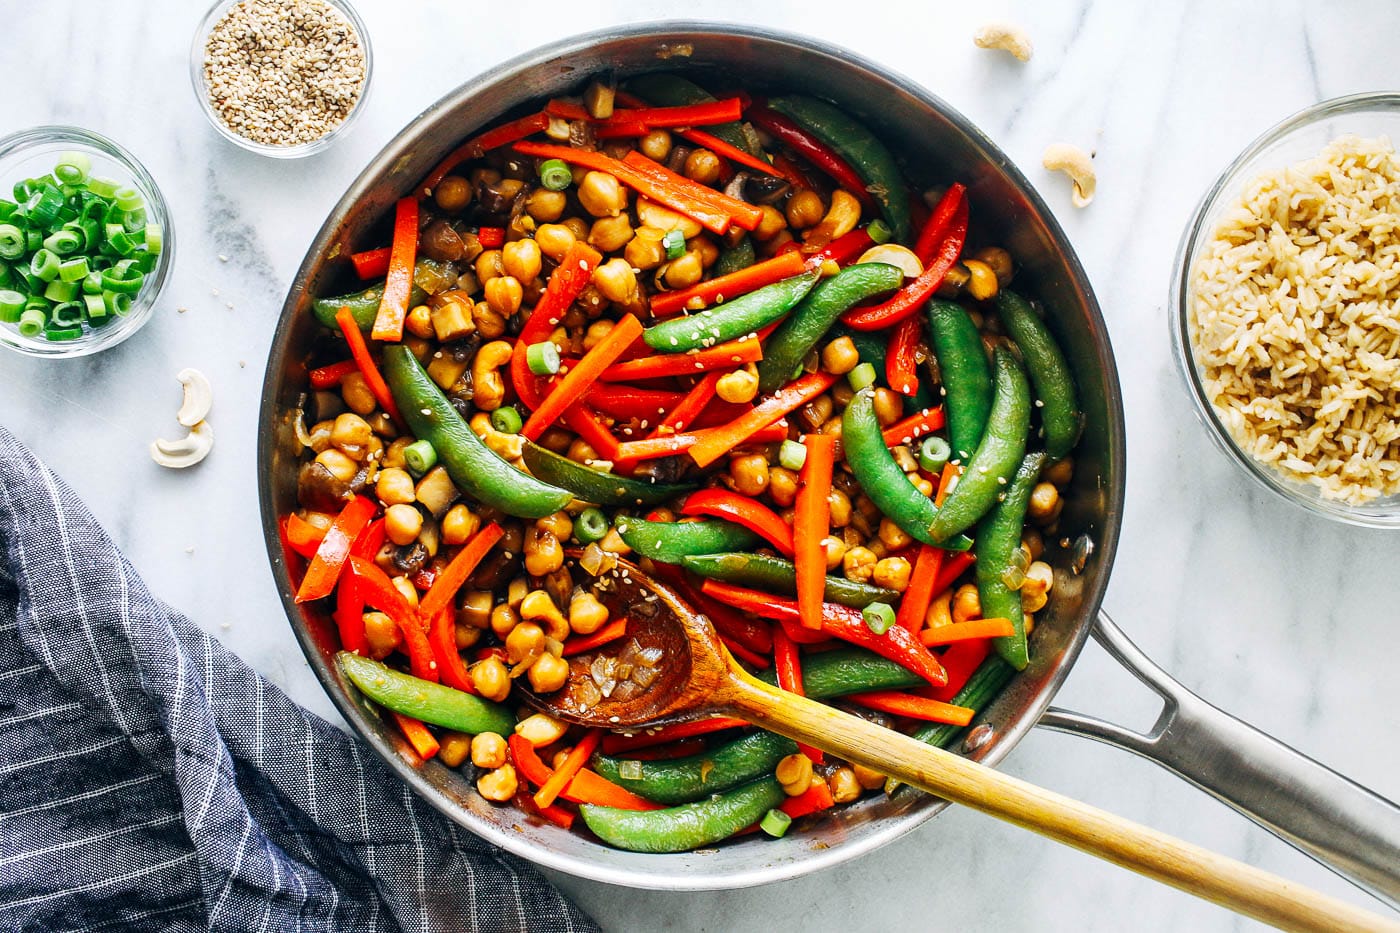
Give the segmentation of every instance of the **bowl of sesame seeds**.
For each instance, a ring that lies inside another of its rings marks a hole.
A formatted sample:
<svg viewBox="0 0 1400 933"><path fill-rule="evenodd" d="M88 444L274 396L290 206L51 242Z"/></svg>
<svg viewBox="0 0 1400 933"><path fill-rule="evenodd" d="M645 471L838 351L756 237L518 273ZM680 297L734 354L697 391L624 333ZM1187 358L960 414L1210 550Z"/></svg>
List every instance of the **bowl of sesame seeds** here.
<svg viewBox="0 0 1400 933"><path fill-rule="evenodd" d="M365 24L346 0L218 0L203 17L192 44L190 70L196 96L212 126L225 138L250 151L277 158L299 158L320 151L351 126L365 101L372 71L372 53Z"/></svg>

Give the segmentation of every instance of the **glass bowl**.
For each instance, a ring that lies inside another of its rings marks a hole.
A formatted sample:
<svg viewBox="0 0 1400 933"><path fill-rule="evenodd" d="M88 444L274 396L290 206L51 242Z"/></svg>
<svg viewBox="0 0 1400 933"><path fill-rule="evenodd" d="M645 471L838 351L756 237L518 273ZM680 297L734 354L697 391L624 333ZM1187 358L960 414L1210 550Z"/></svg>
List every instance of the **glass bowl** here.
<svg viewBox="0 0 1400 933"><path fill-rule="evenodd" d="M205 49L211 31L228 10L242 0L216 0L204 16L195 32L190 55L190 75L197 101L208 121L221 136L246 150L273 158L292 159L308 156L323 150L351 127L364 107L372 83L373 67L372 46L365 23L347 0L323 0L345 16L358 36L364 54L364 75L359 96L343 121L323 135L313 140L295 145L277 146L260 143L236 133L216 113L212 104L204 72Z"/></svg>
<svg viewBox="0 0 1400 933"><path fill-rule="evenodd" d="M108 177L136 188L144 200L148 221L159 225L162 232L161 252L152 271L148 274L125 315L114 318L111 323L98 328L85 327L82 336L61 342L21 335L12 325L0 324L0 343L26 355L55 358L85 356L119 344L140 329L150 318L173 265L175 233L164 198L151 175L132 154L118 144L94 132L71 126L38 126L0 138L0 192L7 196L15 181L51 174L63 152L82 152L91 159L93 175Z"/></svg>
<svg viewBox="0 0 1400 933"><path fill-rule="evenodd" d="M1226 169L1206 193L1188 225L1177 252L1170 305L1171 339L1197 414L1218 446L1255 481L1282 497L1317 514L1349 524L1383 528L1400 528L1400 495L1385 496L1360 505L1324 497L1317 486L1297 481L1255 458L1240 447L1209 400L1193 349L1189 312L1194 298L1192 270L1222 217L1249 182L1262 173L1283 168L1317 156L1334 139L1349 134L1369 138L1384 136L1400 144L1400 93L1380 92L1354 95L1321 102L1299 112L1276 125L1250 144Z"/></svg>

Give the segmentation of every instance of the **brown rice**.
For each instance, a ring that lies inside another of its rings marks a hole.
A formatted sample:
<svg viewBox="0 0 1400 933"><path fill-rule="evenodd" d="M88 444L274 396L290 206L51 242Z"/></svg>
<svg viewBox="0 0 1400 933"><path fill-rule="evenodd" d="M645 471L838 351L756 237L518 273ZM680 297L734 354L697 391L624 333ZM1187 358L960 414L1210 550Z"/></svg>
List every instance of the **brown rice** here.
<svg viewBox="0 0 1400 933"><path fill-rule="evenodd" d="M1193 267L1189 324L1196 357L1208 399L1241 449L1292 479L1318 486L1323 497L1358 504L1400 492L1400 162L1389 140L1344 136L1331 143L1317 158L1255 177L1221 219Z"/></svg>

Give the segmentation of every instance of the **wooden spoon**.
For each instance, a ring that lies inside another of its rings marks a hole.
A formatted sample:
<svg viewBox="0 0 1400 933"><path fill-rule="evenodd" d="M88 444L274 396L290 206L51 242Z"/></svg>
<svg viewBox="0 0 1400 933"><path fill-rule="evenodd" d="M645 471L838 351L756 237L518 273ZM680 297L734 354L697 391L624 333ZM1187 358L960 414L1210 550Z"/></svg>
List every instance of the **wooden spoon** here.
<svg viewBox="0 0 1400 933"><path fill-rule="evenodd" d="M830 707L759 682L740 667L723 646L709 620L630 563L623 561L598 580L611 605L627 613L629 639L635 638L642 648L660 648L663 654L656 679L645 689L605 698L583 683L596 653L573 659L569 682L554 695L530 697L532 703L565 720L590 727L628 729L719 714L730 715L868 767L916 787L1015 824L1256 919L1286 929L1325 931L1400 929L1400 924L1219 854L1028 783Z"/></svg>

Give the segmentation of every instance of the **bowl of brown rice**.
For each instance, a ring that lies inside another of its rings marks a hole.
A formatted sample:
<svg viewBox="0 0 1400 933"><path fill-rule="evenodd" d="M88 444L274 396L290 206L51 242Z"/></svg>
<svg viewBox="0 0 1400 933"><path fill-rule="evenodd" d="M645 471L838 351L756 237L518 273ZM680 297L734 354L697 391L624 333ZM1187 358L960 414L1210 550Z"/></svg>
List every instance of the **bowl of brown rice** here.
<svg viewBox="0 0 1400 933"><path fill-rule="evenodd" d="M1187 229L1177 255L1172 308L1172 338L1198 413L1221 448L1261 483L1290 500L1330 518L1372 527L1400 527L1400 152L1400 93L1369 93L1322 102L1283 121L1246 148L1205 195Z"/></svg>

